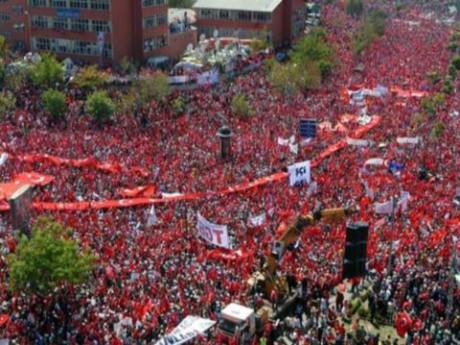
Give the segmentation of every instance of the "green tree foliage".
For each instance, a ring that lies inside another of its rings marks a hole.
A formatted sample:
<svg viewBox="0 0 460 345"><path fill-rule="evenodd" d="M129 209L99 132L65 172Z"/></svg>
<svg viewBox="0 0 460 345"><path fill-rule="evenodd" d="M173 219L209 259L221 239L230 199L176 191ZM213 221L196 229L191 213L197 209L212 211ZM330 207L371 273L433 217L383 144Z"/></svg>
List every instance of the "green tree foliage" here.
<svg viewBox="0 0 460 345"><path fill-rule="evenodd" d="M136 86L141 99L140 100L144 106L149 104L153 100L157 102L164 102L170 94L171 90L167 76L163 73L157 72L150 76L146 77L137 82Z"/></svg>
<svg viewBox="0 0 460 345"><path fill-rule="evenodd" d="M184 112L185 110L185 101L183 97L179 95L179 96L174 99L171 103L171 107L176 116L178 116Z"/></svg>
<svg viewBox="0 0 460 345"><path fill-rule="evenodd" d="M0 120L1 120L3 116L4 116L10 112L14 111L16 107L16 98L13 93L8 91L5 91L0 93Z"/></svg>
<svg viewBox="0 0 460 345"><path fill-rule="evenodd" d="M454 83L452 77L448 76L447 76L444 81L442 89L442 92L446 94L451 94L454 92L455 88Z"/></svg>
<svg viewBox="0 0 460 345"><path fill-rule="evenodd" d="M441 121L437 121L439 122L436 122L431 130L430 135L433 139L439 139L443 134L445 130L445 126L443 122Z"/></svg>
<svg viewBox="0 0 460 345"><path fill-rule="evenodd" d="M315 89L319 87L321 83L321 72L318 63L314 62L310 62L308 65L282 64L276 63L272 68L269 78L275 90L287 97L295 95L297 92L307 90Z"/></svg>
<svg viewBox="0 0 460 345"><path fill-rule="evenodd" d="M248 118L253 114L253 110L249 104L245 96L241 94L237 94L232 98L231 105L231 109L233 114L240 118L244 119Z"/></svg>
<svg viewBox="0 0 460 345"><path fill-rule="evenodd" d="M458 55L454 57L451 62L454 67L458 70L460 70L460 55Z"/></svg>
<svg viewBox="0 0 460 345"><path fill-rule="evenodd" d="M0 35L0 57L1 59L5 59L8 57L9 53L9 48L7 43L5 37Z"/></svg>
<svg viewBox="0 0 460 345"><path fill-rule="evenodd" d="M44 92L42 96L42 100L44 108L50 116L52 121L56 122L63 117L67 109L66 98L65 94L57 90L50 89Z"/></svg>
<svg viewBox="0 0 460 345"><path fill-rule="evenodd" d="M81 68L78 72L74 77L72 81L72 84L79 88L89 92L95 91L105 85L109 80L109 75L104 72L99 70L96 65L92 65Z"/></svg>
<svg viewBox="0 0 460 345"><path fill-rule="evenodd" d="M293 63L298 66L302 66L305 68L314 62L319 67L322 77L324 77L331 72L334 65L335 54L333 49L328 44L326 37L326 33L322 28L317 28L305 37L301 38L290 54L290 58Z"/></svg>
<svg viewBox="0 0 460 345"><path fill-rule="evenodd" d="M363 13L364 9L364 5L362 0L346 0L345 3L345 10L347 14L355 18L356 18L360 17Z"/></svg>
<svg viewBox="0 0 460 345"><path fill-rule="evenodd" d="M135 73L136 71L136 66L130 61L125 57L121 60L121 61L119 65L120 72L124 75L130 75Z"/></svg>
<svg viewBox="0 0 460 345"><path fill-rule="evenodd" d="M54 56L47 54L41 55L41 60L33 65L31 68L30 75L32 82L43 90L54 88L59 85L63 83L64 79L64 68L62 64L58 62Z"/></svg>
<svg viewBox="0 0 460 345"><path fill-rule="evenodd" d="M197 1L195 0L169 0L168 2L168 6L174 8L191 8L194 4Z"/></svg>
<svg viewBox="0 0 460 345"><path fill-rule="evenodd" d="M68 285L75 285L83 283L88 279L93 267L94 258L90 253L81 249L76 241L71 238L71 230L54 221L47 218L39 218L33 228L31 238L21 237L15 252L8 257L8 264L10 276L10 286L13 291L17 291L44 296L50 293L53 289Z"/></svg>
<svg viewBox="0 0 460 345"><path fill-rule="evenodd" d="M115 106L113 102L107 94L106 92L102 91L96 91L91 94L88 98L86 102L86 109L88 113L92 115L95 121L99 128L110 119L113 114L115 110Z"/></svg>
<svg viewBox="0 0 460 345"><path fill-rule="evenodd" d="M385 30L386 22L387 15L380 10L373 10L369 15L361 26L359 30L355 33L354 40L354 50L356 54L360 54L369 47L370 47L375 40L379 37L383 35Z"/></svg>

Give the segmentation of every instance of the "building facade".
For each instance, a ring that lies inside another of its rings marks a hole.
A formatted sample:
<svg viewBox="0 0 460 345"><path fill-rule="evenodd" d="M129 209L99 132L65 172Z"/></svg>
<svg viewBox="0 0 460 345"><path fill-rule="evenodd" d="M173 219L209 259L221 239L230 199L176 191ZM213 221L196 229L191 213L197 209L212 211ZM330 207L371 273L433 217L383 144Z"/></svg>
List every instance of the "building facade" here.
<svg viewBox="0 0 460 345"><path fill-rule="evenodd" d="M178 57L173 55L181 49L168 49L170 37L169 33L167 0L0 0L0 34L5 34L12 47L22 48L36 52L49 51L62 58L69 57L76 61L81 61L93 63L100 62L119 62L125 57L131 60L144 61L151 57L161 54L173 58ZM194 42L188 35L189 44ZM17 27L16 32L11 28Z"/></svg>
<svg viewBox="0 0 460 345"><path fill-rule="evenodd" d="M6 39L12 49L17 50L28 50L29 48L28 26L27 15L27 0L0 0L0 32Z"/></svg>
<svg viewBox="0 0 460 345"><path fill-rule="evenodd" d="M197 21L198 33L211 37L216 33L220 37L238 37L242 39L253 39L251 38L269 39L275 47L285 44L289 44L301 36L304 30L305 16L305 2L301 0L198 0L193 7L197 13Z"/></svg>

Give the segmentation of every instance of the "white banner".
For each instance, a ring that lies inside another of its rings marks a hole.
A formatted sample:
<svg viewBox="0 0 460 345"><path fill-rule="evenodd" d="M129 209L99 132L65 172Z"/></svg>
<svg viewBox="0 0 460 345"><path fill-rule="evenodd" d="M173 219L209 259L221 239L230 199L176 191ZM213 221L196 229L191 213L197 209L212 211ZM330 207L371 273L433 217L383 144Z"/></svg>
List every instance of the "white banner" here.
<svg viewBox="0 0 460 345"><path fill-rule="evenodd" d="M284 146L288 146L295 143L295 137L294 135L287 139L284 139L280 137L278 137L277 142L279 145Z"/></svg>
<svg viewBox="0 0 460 345"><path fill-rule="evenodd" d="M389 215L392 214L393 210L393 202L391 201L387 201L389 202L379 203L375 203L374 206L374 210L376 214L385 214Z"/></svg>
<svg viewBox="0 0 460 345"><path fill-rule="evenodd" d="M266 220L266 214L264 211L263 213L257 216L250 217L249 220L250 224L255 227L261 226L261 225L265 224Z"/></svg>
<svg viewBox="0 0 460 345"><path fill-rule="evenodd" d="M292 165L288 167L290 186L293 186L300 183L310 183L311 177L311 172L310 170L311 166L310 161L305 161L303 162L297 163Z"/></svg>
<svg viewBox="0 0 460 345"><path fill-rule="evenodd" d="M197 229L200 236L209 243L213 244L217 246L229 249L230 248L228 234L228 230L226 225L220 225L214 224L205 219L198 211L197 216Z"/></svg>
<svg viewBox="0 0 460 345"><path fill-rule="evenodd" d="M385 164L385 160L381 158L372 158L368 160L367 160L364 165L366 166L369 165L381 166Z"/></svg>
<svg viewBox="0 0 460 345"><path fill-rule="evenodd" d="M187 316L172 332L161 339L162 340L157 341L155 345L179 345L187 342L191 340L200 334L204 334L205 332L216 324L216 322L211 320L195 316Z"/></svg>
<svg viewBox="0 0 460 345"><path fill-rule="evenodd" d="M408 203L410 199L410 193L406 191L402 191L401 194L400 199L398 202L398 207L401 207L401 211L404 212L406 212L408 207Z"/></svg>
<svg viewBox="0 0 460 345"><path fill-rule="evenodd" d="M411 144L415 145L419 144L420 140L420 137L398 137L396 140L398 144L402 145L407 144Z"/></svg>
<svg viewBox="0 0 460 345"><path fill-rule="evenodd" d="M351 146L356 146L360 147L363 146L367 146L369 145L369 141L361 139L354 139L347 137L346 140L347 144Z"/></svg>
<svg viewBox="0 0 460 345"><path fill-rule="evenodd" d="M190 81L190 77L186 75L179 75L177 76L172 76L168 77L168 80L170 84L184 84Z"/></svg>
<svg viewBox="0 0 460 345"><path fill-rule="evenodd" d="M155 208L153 204L148 213L147 222L147 226L149 226L149 227L154 225L157 224L158 219L157 218Z"/></svg>
<svg viewBox="0 0 460 345"><path fill-rule="evenodd" d="M0 166L2 166L7 162L8 158L8 154L6 153L2 153L0 156Z"/></svg>

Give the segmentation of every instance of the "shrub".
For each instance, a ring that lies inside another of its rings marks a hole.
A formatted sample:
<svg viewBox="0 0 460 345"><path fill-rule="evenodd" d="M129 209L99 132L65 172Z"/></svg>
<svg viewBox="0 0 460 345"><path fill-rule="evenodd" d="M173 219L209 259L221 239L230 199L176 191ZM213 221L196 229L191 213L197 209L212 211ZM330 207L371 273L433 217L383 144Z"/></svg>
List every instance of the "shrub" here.
<svg viewBox="0 0 460 345"><path fill-rule="evenodd" d="M231 107L233 114L241 118L245 119L249 117L253 114L253 111L248 102L245 96L241 94L237 94L232 98Z"/></svg>
<svg viewBox="0 0 460 345"><path fill-rule="evenodd" d="M436 139L440 138L443 134L445 130L445 126L443 122L439 121L435 123L430 133L430 136L435 139Z"/></svg>
<svg viewBox="0 0 460 345"><path fill-rule="evenodd" d="M12 92L8 91L5 91L0 93L0 118L1 120L4 115L6 115L10 112L14 111L16 107L16 98Z"/></svg>
<svg viewBox="0 0 460 345"><path fill-rule="evenodd" d="M65 95L61 92L53 89L48 89L42 96L42 101L45 109L50 115L53 122L57 122L61 118L62 118L66 111L67 110L66 99Z"/></svg>
<svg viewBox="0 0 460 345"><path fill-rule="evenodd" d="M32 81L36 86L40 87L44 90L58 86L63 83L64 79L64 69L63 65L58 62L54 56L47 54L41 56L41 60L37 62L31 67L30 76Z"/></svg>
<svg viewBox="0 0 460 345"><path fill-rule="evenodd" d="M458 70L460 70L460 55L458 55L454 57L451 62L454 67Z"/></svg>
<svg viewBox="0 0 460 345"><path fill-rule="evenodd" d="M86 109L93 117L99 127L110 119L115 110L115 105L105 91L96 91L89 96L86 102Z"/></svg>

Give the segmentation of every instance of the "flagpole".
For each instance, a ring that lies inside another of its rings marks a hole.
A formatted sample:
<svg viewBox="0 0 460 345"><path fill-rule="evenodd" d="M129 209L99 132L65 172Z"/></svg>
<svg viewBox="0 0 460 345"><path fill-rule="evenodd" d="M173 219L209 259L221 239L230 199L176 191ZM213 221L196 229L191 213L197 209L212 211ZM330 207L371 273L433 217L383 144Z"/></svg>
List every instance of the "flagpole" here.
<svg viewBox="0 0 460 345"><path fill-rule="evenodd" d="M457 242L454 237L455 236L451 235L452 241L451 253L450 258L450 266L448 295L447 308L447 315L451 317L453 310L453 298L455 287L455 267L457 259L457 252L456 248L457 246Z"/></svg>
<svg viewBox="0 0 460 345"><path fill-rule="evenodd" d="M387 266L387 274L389 274L392 269L393 263L392 264L393 247L394 237L393 236L395 220L395 212L397 200L395 196L392 196L392 206L391 225L391 235L389 253L388 261Z"/></svg>

